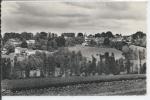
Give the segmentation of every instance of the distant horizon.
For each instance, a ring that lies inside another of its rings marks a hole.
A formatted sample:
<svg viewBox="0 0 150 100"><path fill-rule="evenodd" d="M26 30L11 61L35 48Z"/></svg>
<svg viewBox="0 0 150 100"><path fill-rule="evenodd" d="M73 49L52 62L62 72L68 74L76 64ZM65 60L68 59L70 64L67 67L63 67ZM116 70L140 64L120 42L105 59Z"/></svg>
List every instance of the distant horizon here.
<svg viewBox="0 0 150 100"><path fill-rule="evenodd" d="M78 33L83 33L83 35L86 34L86 35L90 35L90 34L94 35L98 33L102 34L101 33L103 32L98 32L91 34L93 33L85 32L72 32L74 31L66 32L58 32L60 33L56 32L54 32L50 31L52 32L42 31L33 32L27 31L24 31L20 32L11 32L13 33L17 33L21 34L22 32L33 33L33 35L36 35L36 33L44 32L49 33L55 33L59 36L63 33L75 33L76 36ZM123 36L129 36L137 32L138 32L138 31L131 33L127 34L115 33L112 31L111 31L113 35L120 34ZM4 34L7 33L12 33L10 32L6 32L2 34L1 34L3 38L4 36ZM148 33L141 31L142 32L146 34ZM106 33L108 31L102 31ZM139 29L139 31L140 31L140 30Z"/></svg>

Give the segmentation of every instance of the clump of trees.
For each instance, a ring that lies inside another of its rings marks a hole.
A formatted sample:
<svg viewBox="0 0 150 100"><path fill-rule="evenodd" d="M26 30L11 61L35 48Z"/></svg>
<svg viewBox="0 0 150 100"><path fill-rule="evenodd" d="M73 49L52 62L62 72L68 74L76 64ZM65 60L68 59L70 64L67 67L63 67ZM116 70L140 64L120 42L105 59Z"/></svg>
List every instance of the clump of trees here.
<svg viewBox="0 0 150 100"><path fill-rule="evenodd" d="M23 59L25 60L19 61L15 60L15 69L13 70L18 71L18 70L22 72L26 71L25 72L26 79L30 77L30 71L32 70L39 69L41 74L41 77L54 76L56 68L60 68L61 69L60 74L61 76L65 75L66 76L71 75L69 76L76 75L80 75L81 63L83 68L83 66L85 66L82 62L83 58L85 61L85 59L82 55L80 51L76 53L74 52L69 52L68 50L64 50L64 47L57 52L58 53L51 54L47 54L44 52L38 52L37 50L36 54L32 55L31 55L27 58Z"/></svg>
<svg viewBox="0 0 150 100"><path fill-rule="evenodd" d="M55 77L56 72L60 74L56 76L64 77L77 75L76 76L82 75L83 76L97 75L101 75L105 74L107 75L111 74L116 75L121 73L119 72L125 72L126 70L128 75L130 72L130 68L131 64L128 59L126 64L123 63L124 59L115 60L114 54L109 55L109 53L107 52L103 55L99 55L99 59L100 60L96 59L93 55L91 60L87 60L87 58L83 57L81 52L79 50L78 52L72 51L72 52L67 49L62 47L57 52L53 53L43 52L37 51L36 54L35 54L28 56L23 57L25 58L20 58L24 60L20 60L17 56L14 58L14 67L11 66L11 64L10 60L6 60L6 59L2 61L3 78L24 78L21 76L25 75L26 78L30 78L30 71L35 70L39 70L40 72L40 77ZM140 73L146 73L146 64L144 64L142 68L141 66ZM57 72L57 70L58 69L61 71ZM18 73L20 73L19 76L18 75L17 77ZM11 70L11 75L10 73Z"/></svg>
<svg viewBox="0 0 150 100"><path fill-rule="evenodd" d="M143 38L145 35L146 37L146 34L140 31L135 32L137 33L132 34L132 38L134 39Z"/></svg>
<svg viewBox="0 0 150 100"><path fill-rule="evenodd" d="M137 33L132 34L132 43L139 46L146 47L146 34L140 31L135 32Z"/></svg>
<svg viewBox="0 0 150 100"><path fill-rule="evenodd" d="M11 43L8 41L7 41L4 46L5 49L6 47L7 53L5 54L9 54L14 52L15 50L15 46Z"/></svg>
<svg viewBox="0 0 150 100"><path fill-rule="evenodd" d="M108 32L97 33L93 36L96 37L101 37L110 38L114 37L113 33L110 31L106 31Z"/></svg>
<svg viewBox="0 0 150 100"><path fill-rule="evenodd" d="M110 42L109 38L105 38L103 43L105 46L109 46Z"/></svg>
<svg viewBox="0 0 150 100"><path fill-rule="evenodd" d="M122 54L125 58L127 72L128 74L131 73L146 73L146 63L142 64L142 62L141 64L142 60L145 60L145 50L143 49L144 50L132 49L133 48L128 46L130 45L125 45L122 50L124 52ZM136 71L133 71L133 65L132 61L135 60L139 61L139 65L138 65L137 64L137 68ZM138 66L140 67L139 69Z"/></svg>
<svg viewBox="0 0 150 100"><path fill-rule="evenodd" d="M25 32L19 33L12 32L8 33L9 32L5 33L3 39L3 43L5 44L8 40L13 38L14 39L18 39L22 40L25 39L26 40L33 39L34 35L33 37L33 33L29 32Z"/></svg>
<svg viewBox="0 0 150 100"><path fill-rule="evenodd" d="M36 33L35 38L35 48L41 50L46 50L51 51L55 50L59 47L64 47L66 42L66 41L63 36L61 36L57 37L56 34L52 33L40 32L41 33Z"/></svg>
<svg viewBox="0 0 150 100"><path fill-rule="evenodd" d="M91 62L89 59L89 61L84 57L83 57L81 52L80 51L76 52L74 51L70 52L69 50L65 48L62 48L58 50L58 52L52 54L44 52L41 52L37 51L36 54L25 57L22 61L18 61L16 56L15 58L14 73L13 78L17 78L16 72L20 72L23 77L23 73L25 73L25 77L28 78L30 78L30 71L39 69L41 74L40 78L41 77L54 77L56 72L56 69L60 69L59 76L63 77L72 76L77 75L75 76L85 75L83 76L95 75L96 73L100 75L103 74L119 74L120 70L120 68L117 64L113 56L109 56L107 52L104 57L101 58L100 56L100 60L97 64L97 60L93 55ZM105 61L101 60L104 59L105 59Z"/></svg>

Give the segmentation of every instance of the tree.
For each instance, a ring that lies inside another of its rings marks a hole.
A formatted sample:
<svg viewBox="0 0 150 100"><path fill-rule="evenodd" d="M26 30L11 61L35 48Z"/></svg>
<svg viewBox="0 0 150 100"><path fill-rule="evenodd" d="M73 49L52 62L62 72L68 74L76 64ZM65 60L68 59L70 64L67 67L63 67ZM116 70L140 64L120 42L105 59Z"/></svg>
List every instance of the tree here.
<svg viewBox="0 0 150 100"><path fill-rule="evenodd" d="M138 31L136 33L132 35L133 40L134 39L142 38L147 34L142 33L144 32Z"/></svg>
<svg viewBox="0 0 150 100"><path fill-rule="evenodd" d="M118 37L121 35L117 34L115 35Z"/></svg>
<svg viewBox="0 0 150 100"><path fill-rule="evenodd" d="M77 37L83 37L83 33L78 33Z"/></svg>
<svg viewBox="0 0 150 100"><path fill-rule="evenodd" d="M21 34L21 38L26 40L33 39L33 33L23 32Z"/></svg>
<svg viewBox="0 0 150 100"><path fill-rule="evenodd" d="M80 49L77 53L77 55L80 61L81 61L83 57L81 52Z"/></svg>
<svg viewBox="0 0 150 100"><path fill-rule="evenodd" d="M46 72L47 70L48 75L54 75L55 71L56 62L58 63L56 64L60 65L58 61L58 60L55 59L55 56L51 55L48 55L47 61L46 64L47 62L46 68ZM57 66L59 67L61 66L59 66Z"/></svg>
<svg viewBox="0 0 150 100"><path fill-rule="evenodd" d="M40 33L37 32L34 37L34 38L36 42L40 40Z"/></svg>
<svg viewBox="0 0 150 100"><path fill-rule="evenodd" d="M76 39L74 38L67 38L65 44L65 46L74 46L76 43ZM79 38L81 37L77 37L75 38Z"/></svg>
<svg viewBox="0 0 150 100"><path fill-rule="evenodd" d="M146 63L144 63L142 69L141 67L141 72L139 73L143 74L146 74Z"/></svg>
<svg viewBox="0 0 150 100"><path fill-rule="evenodd" d="M95 34L95 37L101 37L101 35L102 34L99 33Z"/></svg>
<svg viewBox="0 0 150 100"><path fill-rule="evenodd" d="M114 37L111 31L107 31L106 34L107 37L109 38Z"/></svg>
<svg viewBox="0 0 150 100"><path fill-rule="evenodd" d="M11 43L9 41L7 42L6 43L4 47L5 49L6 47L7 53L7 54L12 53L15 51L15 46Z"/></svg>
<svg viewBox="0 0 150 100"><path fill-rule="evenodd" d="M21 47L24 48L28 48L28 45L26 41L27 40L23 40L21 44Z"/></svg>
<svg viewBox="0 0 150 100"><path fill-rule="evenodd" d="M1 73L2 77L0 78L5 79L7 78L7 79L11 77L10 75L11 67L11 63L10 59L4 58L2 58L1 61L1 71L2 69Z"/></svg>
<svg viewBox="0 0 150 100"><path fill-rule="evenodd" d="M42 63L38 65L41 65L40 69L41 73L41 77L44 77L46 72L47 62L47 57L45 52L38 52L38 50L35 54L36 57L40 59L38 60L41 60Z"/></svg>
<svg viewBox="0 0 150 100"><path fill-rule="evenodd" d="M47 48L49 45L49 41L44 39L40 39L37 41L36 39L35 44L35 48L37 49L44 50L48 50L48 48Z"/></svg>
<svg viewBox="0 0 150 100"><path fill-rule="evenodd" d="M0 49L2 46L2 40L3 40L0 32ZM1 54L1 50L0 52Z"/></svg>
<svg viewBox="0 0 150 100"><path fill-rule="evenodd" d="M47 37L48 33L44 32L40 32L40 39L47 39Z"/></svg>
<svg viewBox="0 0 150 100"><path fill-rule="evenodd" d="M105 74L110 74L111 73L110 70L110 65L109 52L105 52L105 58L104 71Z"/></svg>
<svg viewBox="0 0 150 100"><path fill-rule="evenodd" d="M108 46L110 42L109 38L105 38L104 41L104 43L103 44L107 46Z"/></svg>
<svg viewBox="0 0 150 100"><path fill-rule="evenodd" d="M128 58L126 64L127 74L131 73L130 72L130 70L131 64L129 59Z"/></svg>
<svg viewBox="0 0 150 100"><path fill-rule="evenodd" d="M21 35L18 33L11 32L9 33L5 33L3 38L3 42L4 44L10 39L20 39L21 41Z"/></svg>
<svg viewBox="0 0 150 100"><path fill-rule="evenodd" d="M66 40L65 40L64 36L59 36L61 37L56 38L56 40L58 47L66 46L65 45Z"/></svg>
<svg viewBox="0 0 150 100"><path fill-rule="evenodd" d="M118 60L116 63L115 59L114 54L113 52L109 59L109 65L110 63L109 68L110 72L115 75L120 73L119 64Z"/></svg>
<svg viewBox="0 0 150 100"><path fill-rule="evenodd" d="M102 32L101 35L102 37L106 37L106 33L104 32Z"/></svg>
<svg viewBox="0 0 150 100"><path fill-rule="evenodd" d="M96 59L92 54L92 73L95 74L96 72Z"/></svg>
<svg viewBox="0 0 150 100"><path fill-rule="evenodd" d="M91 39L90 44L92 46L96 45L96 43L93 39L92 41Z"/></svg>
<svg viewBox="0 0 150 100"><path fill-rule="evenodd" d="M82 44L84 41L84 37L77 37L73 38L74 45L75 44Z"/></svg>

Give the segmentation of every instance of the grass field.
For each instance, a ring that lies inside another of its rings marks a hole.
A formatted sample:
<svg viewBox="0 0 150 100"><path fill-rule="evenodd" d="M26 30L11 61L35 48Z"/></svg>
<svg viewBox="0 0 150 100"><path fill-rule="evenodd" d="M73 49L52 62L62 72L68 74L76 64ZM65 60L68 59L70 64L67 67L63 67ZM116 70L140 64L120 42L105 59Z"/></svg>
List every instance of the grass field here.
<svg viewBox="0 0 150 100"><path fill-rule="evenodd" d="M115 59L119 59L119 58L123 57L122 54L122 52L114 48L108 48L94 47L85 46L79 45L75 45L77 46L69 47L67 48L71 51L75 51L76 52L81 51L82 55L88 59L89 60L91 60L92 57L90 56L92 55L98 59L96 60L99 60L99 56L96 55L98 54L104 54L105 52L109 52L110 56L112 52L113 54L114 52L115 58Z"/></svg>
<svg viewBox="0 0 150 100"><path fill-rule="evenodd" d="M60 77L56 78L38 78L26 79L10 80L3 80L1 83L2 89L15 90L27 89L36 88L43 88L55 86L61 86L77 84L85 83L100 82L107 82L116 81L129 80L144 79L147 77L143 74L134 74L130 75L122 75L106 76L91 76L85 77L77 76L64 78Z"/></svg>
<svg viewBox="0 0 150 100"><path fill-rule="evenodd" d="M146 93L146 80L144 79L138 79L134 80L124 80L120 81L104 82L93 83L81 84L70 85L59 87L50 87L38 89L33 89L17 91L10 91L3 93L2 94L2 95L13 96L60 96L58 95L63 96L100 96L117 95L145 95Z"/></svg>

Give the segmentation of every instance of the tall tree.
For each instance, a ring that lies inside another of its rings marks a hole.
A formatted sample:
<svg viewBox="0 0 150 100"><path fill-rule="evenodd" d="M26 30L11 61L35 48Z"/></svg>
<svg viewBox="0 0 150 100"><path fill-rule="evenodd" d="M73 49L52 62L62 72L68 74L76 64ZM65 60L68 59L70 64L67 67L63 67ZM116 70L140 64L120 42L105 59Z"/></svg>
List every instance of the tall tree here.
<svg viewBox="0 0 150 100"><path fill-rule="evenodd" d="M96 60L97 60L92 54L92 73L95 74L96 72Z"/></svg>
<svg viewBox="0 0 150 100"><path fill-rule="evenodd" d="M107 46L108 46L110 42L109 38L105 38L104 41L104 43L103 44Z"/></svg>
<svg viewBox="0 0 150 100"><path fill-rule="evenodd" d="M101 35L102 37L106 37L106 33L104 32L102 32Z"/></svg>
<svg viewBox="0 0 150 100"><path fill-rule="evenodd" d="M44 32L40 32L40 38L43 39L47 39L48 37L48 33Z"/></svg>
<svg viewBox="0 0 150 100"><path fill-rule="evenodd" d="M114 37L111 31L107 31L106 34L107 37L109 38Z"/></svg>
<svg viewBox="0 0 150 100"><path fill-rule="evenodd" d="M83 37L83 33L79 32L81 33L78 33L77 37Z"/></svg>

